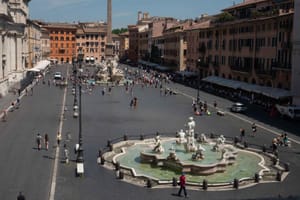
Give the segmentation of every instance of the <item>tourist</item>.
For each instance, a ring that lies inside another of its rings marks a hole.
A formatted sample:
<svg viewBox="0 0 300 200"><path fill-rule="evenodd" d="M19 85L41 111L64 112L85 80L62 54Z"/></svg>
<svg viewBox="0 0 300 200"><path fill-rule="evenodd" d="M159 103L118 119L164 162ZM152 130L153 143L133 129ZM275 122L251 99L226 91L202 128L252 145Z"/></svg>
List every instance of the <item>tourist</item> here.
<svg viewBox="0 0 300 200"><path fill-rule="evenodd" d="M45 149L48 150L49 146L49 138L47 132L44 137L44 139Z"/></svg>
<svg viewBox="0 0 300 200"><path fill-rule="evenodd" d="M256 124L254 122L252 125L252 136L254 137L257 130Z"/></svg>
<svg viewBox="0 0 300 200"><path fill-rule="evenodd" d="M62 140L61 134L58 130L57 137L57 146L61 145L60 144L61 138Z"/></svg>
<svg viewBox="0 0 300 200"><path fill-rule="evenodd" d="M182 196L181 195L182 189L186 198L187 197L186 184L186 178L184 173L182 173L181 177L180 175L179 182L180 188L178 192L178 196Z"/></svg>
<svg viewBox="0 0 300 200"><path fill-rule="evenodd" d="M241 128L240 129L240 138L241 142L243 142L245 135L245 129Z"/></svg>
<svg viewBox="0 0 300 200"><path fill-rule="evenodd" d="M17 200L26 200L26 199L22 192L19 192L19 195L17 196Z"/></svg>
<svg viewBox="0 0 300 200"><path fill-rule="evenodd" d="M38 150L41 150L41 145L42 137L39 132L36 137L36 139Z"/></svg>

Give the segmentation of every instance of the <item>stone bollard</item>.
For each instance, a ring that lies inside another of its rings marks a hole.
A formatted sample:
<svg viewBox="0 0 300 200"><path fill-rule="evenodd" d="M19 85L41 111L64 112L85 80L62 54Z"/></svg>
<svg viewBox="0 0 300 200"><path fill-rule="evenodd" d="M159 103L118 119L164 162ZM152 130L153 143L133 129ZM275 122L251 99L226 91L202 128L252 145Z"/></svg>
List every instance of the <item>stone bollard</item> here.
<svg viewBox="0 0 300 200"><path fill-rule="evenodd" d="M124 174L121 170L119 173L119 179L122 179L120 180L124 179Z"/></svg>
<svg viewBox="0 0 300 200"><path fill-rule="evenodd" d="M276 179L277 181L281 181L282 179L282 175L280 171L279 170L276 174Z"/></svg>
<svg viewBox="0 0 300 200"><path fill-rule="evenodd" d="M202 185L203 190L207 190L208 188L208 183L206 179L204 179Z"/></svg>
<svg viewBox="0 0 300 200"><path fill-rule="evenodd" d="M258 173L255 173L254 178L254 179L257 184L260 180L260 177Z"/></svg>
<svg viewBox="0 0 300 200"><path fill-rule="evenodd" d="M140 140L144 140L144 135L141 134L140 136Z"/></svg>
<svg viewBox="0 0 300 200"><path fill-rule="evenodd" d="M244 145L245 150L247 147L248 149L248 144L245 140Z"/></svg>
<svg viewBox="0 0 300 200"><path fill-rule="evenodd" d="M286 172L289 172L290 170L290 164L289 163L285 163L284 166Z"/></svg>
<svg viewBox="0 0 300 200"><path fill-rule="evenodd" d="M120 164L121 163L117 162L115 164L115 169L116 171L120 170Z"/></svg>
<svg viewBox="0 0 300 200"><path fill-rule="evenodd" d="M109 140L107 140L107 147L110 147L111 145L111 141Z"/></svg>
<svg viewBox="0 0 300 200"><path fill-rule="evenodd" d="M103 165L104 165L105 161L104 157L102 156L101 155L101 160L100 164Z"/></svg>
<svg viewBox="0 0 300 200"><path fill-rule="evenodd" d="M239 181L236 177L233 182L233 187L236 189L240 188L239 187Z"/></svg>
<svg viewBox="0 0 300 200"><path fill-rule="evenodd" d="M146 184L147 188L152 188L152 183L151 179L147 179L147 180Z"/></svg>
<svg viewBox="0 0 300 200"><path fill-rule="evenodd" d="M128 136L126 134L123 136L123 140L126 141L128 140Z"/></svg>
<svg viewBox="0 0 300 200"><path fill-rule="evenodd" d="M262 151L265 153L267 150L265 143L262 147Z"/></svg>
<svg viewBox="0 0 300 200"><path fill-rule="evenodd" d="M234 138L234 145L237 145L238 141L239 143L239 139L236 135Z"/></svg>
<svg viewBox="0 0 300 200"><path fill-rule="evenodd" d="M177 180L174 176L172 179L172 186L176 187L178 184L177 185Z"/></svg>

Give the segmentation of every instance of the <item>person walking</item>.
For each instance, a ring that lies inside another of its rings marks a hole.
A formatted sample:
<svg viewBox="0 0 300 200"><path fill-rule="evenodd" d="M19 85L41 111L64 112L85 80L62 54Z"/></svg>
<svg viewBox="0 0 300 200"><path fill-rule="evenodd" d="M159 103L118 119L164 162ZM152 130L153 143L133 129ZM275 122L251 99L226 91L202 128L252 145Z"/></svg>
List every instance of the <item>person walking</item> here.
<svg viewBox="0 0 300 200"><path fill-rule="evenodd" d="M66 144L64 144L64 151L65 163L68 164L69 162L69 151Z"/></svg>
<svg viewBox="0 0 300 200"><path fill-rule="evenodd" d="M187 197L186 184L186 178L184 173L182 173L181 177L180 175L179 182L180 188L178 192L178 196L182 196L181 195L182 189L186 198Z"/></svg>
<svg viewBox="0 0 300 200"><path fill-rule="evenodd" d="M44 137L45 149L48 150L49 144L49 138L47 132Z"/></svg>
<svg viewBox="0 0 300 200"><path fill-rule="evenodd" d="M257 128L255 123L253 123L252 126L252 135L254 138L256 131L257 133Z"/></svg>
<svg viewBox="0 0 300 200"><path fill-rule="evenodd" d="M56 140L57 138L57 146L59 146L62 138L61 135L61 134L58 130L57 136Z"/></svg>
<svg viewBox="0 0 300 200"><path fill-rule="evenodd" d="M17 200L26 200L26 199L22 192L19 192L19 195L17 196Z"/></svg>
<svg viewBox="0 0 300 200"><path fill-rule="evenodd" d="M39 132L36 137L37 147L38 145L38 150L41 150L41 145L42 137Z"/></svg>

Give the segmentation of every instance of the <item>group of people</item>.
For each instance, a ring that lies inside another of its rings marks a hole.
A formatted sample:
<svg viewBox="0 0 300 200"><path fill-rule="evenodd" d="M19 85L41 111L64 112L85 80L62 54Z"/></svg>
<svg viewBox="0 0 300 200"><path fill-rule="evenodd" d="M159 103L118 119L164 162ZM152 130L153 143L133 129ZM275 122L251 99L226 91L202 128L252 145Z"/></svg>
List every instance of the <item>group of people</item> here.
<svg viewBox="0 0 300 200"><path fill-rule="evenodd" d="M291 144L290 140L288 138L287 133L284 133L279 136L272 139L272 143L271 145L272 151L277 157L278 155L278 146L290 146Z"/></svg>
<svg viewBox="0 0 300 200"><path fill-rule="evenodd" d="M43 136L45 137L43 138L40 133L38 133L36 137L37 147L38 150L41 150L42 148L42 141L44 141L45 149L48 150L49 148L49 137L47 133Z"/></svg>
<svg viewBox="0 0 300 200"><path fill-rule="evenodd" d="M206 101L202 102L203 101L196 101L194 98L193 101L192 105L194 114L199 116L200 115L204 114L211 115L211 113L208 109L208 106Z"/></svg>

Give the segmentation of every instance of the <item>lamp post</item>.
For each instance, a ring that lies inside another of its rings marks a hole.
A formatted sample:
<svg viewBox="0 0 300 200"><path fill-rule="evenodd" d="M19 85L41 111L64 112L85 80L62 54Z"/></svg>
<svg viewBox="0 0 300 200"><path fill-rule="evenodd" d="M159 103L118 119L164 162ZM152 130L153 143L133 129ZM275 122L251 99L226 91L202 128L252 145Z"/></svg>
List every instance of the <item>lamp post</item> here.
<svg viewBox="0 0 300 200"><path fill-rule="evenodd" d="M76 118L77 118L79 114L78 111L77 95L77 70L76 65L73 61L73 72L74 80L73 85L72 92L74 95L73 112L74 110L73 117Z"/></svg>
<svg viewBox="0 0 300 200"><path fill-rule="evenodd" d="M199 57L198 62L198 76L197 91L197 105L200 101L200 96L199 92L200 88L200 66L201 60Z"/></svg>
<svg viewBox="0 0 300 200"><path fill-rule="evenodd" d="M84 164L83 149L82 130L82 90L81 86L82 82L82 69L83 53L80 51L78 55L79 68L78 71L80 72L79 75L79 96L79 134L77 147L79 147L76 149L77 153L77 157L76 161L77 165L77 174L82 174L84 173L83 162Z"/></svg>

